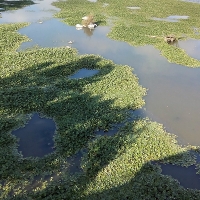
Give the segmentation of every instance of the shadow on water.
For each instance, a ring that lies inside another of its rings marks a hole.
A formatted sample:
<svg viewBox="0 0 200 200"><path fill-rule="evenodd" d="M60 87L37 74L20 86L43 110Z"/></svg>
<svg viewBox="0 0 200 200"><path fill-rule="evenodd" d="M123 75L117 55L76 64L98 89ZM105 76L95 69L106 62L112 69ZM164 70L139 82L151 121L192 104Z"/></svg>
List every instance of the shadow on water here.
<svg viewBox="0 0 200 200"><path fill-rule="evenodd" d="M120 165L125 174L123 174L124 178L130 180L123 183L118 183L113 185L111 180L109 187L98 189L89 194L85 194L86 188L93 184L99 173L110 163L115 159L121 149L127 141L122 139L126 136L124 135L120 134L113 137L106 137L104 136L97 139L92 149L87 152L87 161L83 173L70 179L70 177L49 183L45 189L41 191L36 191L33 195L34 198L40 197L41 198L49 199L49 195L54 198L60 198L63 194L66 199L81 199L79 198L90 199L130 199L146 200L153 199L175 199L180 200L185 199L198 200L200 197L200 191L194 190L192 189L199 189L199 175L195 175L195 170L193 166L187 168L178 166L156 164L163 160L174 160L174 156L178 159L184 159L188 152L182 153L167 157L161 158L161 160L144 162L140 168L138 168L137 172L130 175L129 172L131 165L131 159L127 168L126 168L127 162L124 168L121 162ZM133 157L132 163L133 167L136 164ZM107 171L107 176L113 178L113 174L109 176L109 171ZM132 142L133 145L137 140L136 138ZM122 174L116 174L115 178L116 178ZM176 174L172 172L174 169L177 173ZM78 157L78 164L79 162L79 155Z"/></svg>
<svg viewBox="0 0 200 200"><path fill-rule="evenodd" d="M199 134L200 124L198 118L200 110L200 104L198 103L200 99L200 93L198 93L200 86L200 69L193 69L170 63L164 58L160 56L159 51L151 46L139 47L135 48L124 42L116 41L110 39L106 36L110 32L110 27L101 26L97 26L92 37L88 37L83 31L77 31L75 27L69 26L55 19L46 21L41 27L37 24L21 29L19 32L28 36L34 40L30 42L23 43L19 49L22 50L37 44L42 47L54 47L68 45L68 41L70 40L74 41L72 47L76 48L80 54L97 54L102 56L107 59L113 60L117 64L129 65L134 68L134 73L136 73L139 78L140 83L146 88L148 88L148 94L145 98L146 104L146 114L151 113L151 116L146 116L161 123L166 127L169 132L174 133L179 136L179 140L184 144L189 143L193 145L200 145ZM191 56L195 55L198 56L199 48L194 47L194 42L190 49L192 49ZM182 47L182 44L186 44L186 52L189 45L186 41L179 41L178 44L173 44ZM33 27L35 31L33 33Z"/></svg>
<svg viewBox="0 0 200 200"><path fill-rule="evenodd" d="M163 175L167 175L171 176L175 179L177 179L184 188L187 188L196 189L200 190L200 175L197 175L196 172L195 166L184 167L168 164L161 164L157 163L161 166L162 172Z"/></svg>
<svg viewBox="0 0 200 200"><path fill-rule="evenodd" d="M106 130L97 130L95 131L95 135L100 136L112 136L116 134L120 129L121 128L128 122L132 122L138 119L146 118L146 116L150 116L150 113L147 114L146 110L144 109L146 108L140 108L142 109L131 110L127 113L129 113L127 118L124 122L116 124L112 124L112 127L110 129Z"/></svg>
<svg viewBox="0 0 200 200"><path fill-rule="evenodd" d="M11 1L13 0L6 1L8 0L1 0L0 3L0 11L2 11L13 10L22 8L26 6L34 4L34 2L30 0L25 0L27 1L21 0L17 0L17 1L15 0Z"/></svg>
<svg viewBox="0 0 200 200"><path fill-rule="evenodd" d="M36 157L41 157L45 155L53 152L54 143L53 138L56 128L56 126L53 120L51 119L40 118L39 114L35 113L36 114L33 114L29 122L22 128L20 128L12 132L12 134L19 138L19 144L18 151L22 152L23 157L31 157L29 156Z"/></svg>

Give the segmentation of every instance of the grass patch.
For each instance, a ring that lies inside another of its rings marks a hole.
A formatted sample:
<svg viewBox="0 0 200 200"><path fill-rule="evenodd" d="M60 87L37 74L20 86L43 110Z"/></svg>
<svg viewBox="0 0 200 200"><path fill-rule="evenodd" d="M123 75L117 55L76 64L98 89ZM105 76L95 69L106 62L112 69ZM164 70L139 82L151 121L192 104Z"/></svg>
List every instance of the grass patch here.
<svg viewBox="0 0 200 200"><path fill-rule="evenodd" d="M83 16L92 13L97 24L100 25L104 25L110 18L117 17L113 22L113 25L111 31L108 35L112 39L124 41L135 46L148 45L152 45L159 49L162 55L166 57L170 63L171 62L190 67L200 67L200 61L191 57L183 50L177 47L168 44L164 41L164 37L171 34L175 35L176 38L185 39L191 38L200 39L200 34L196 34L193 28L200 28L200 15L199 13L200 5L176 0L177 1L171 0L167 1L165 0L157 1L149 0L148 4L144 1L138 0L134 1L128 0L124 2L110 0L106 1L107 7L103 6L105 2L102 0L98 0L95 4L86 0L69 0L67 1L63 1L52 3L61 9L61 11L55 15L63 20L70 25L74 25L80 23ZM170 22L154 20L152 19L153 17L160 18L165 18L172 15L189 16L189 19L181 19L177 22ZM133 6L141 7L140 9L134 10L126 8Z"/></svg>

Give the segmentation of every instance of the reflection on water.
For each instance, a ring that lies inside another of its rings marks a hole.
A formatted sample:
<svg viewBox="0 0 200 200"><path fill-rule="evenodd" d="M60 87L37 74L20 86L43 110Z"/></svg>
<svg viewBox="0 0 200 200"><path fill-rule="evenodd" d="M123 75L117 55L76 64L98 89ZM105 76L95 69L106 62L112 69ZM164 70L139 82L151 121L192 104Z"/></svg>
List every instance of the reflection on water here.
<svg viewBox="0 0 200 200"><path fill-rule="evenodd" d="M2 18L0 18L0 24L3 23L8 23L25 22L36 22L40 20L45 20L51 18L53 18L52 17L54 13L59 11L59 9L51 5L51 3L55 0L47 0L39 1L41 0L38 0L34 1L35 4L27 6L22 9L17 10L13 10L7 11L2 13Z"/></svg>
<svg viewBox="0 0 200 200"><path fill-rule="evenodd" d="M190 55L192 57L197 59L200 60L200 40L190 39L189 40L183 41L179 41L179 47L185 50L189 56Z"/></svg>
<svg viewBox="0 0 200 200"><path fill-rule="evenodd" d="M200 175L197 175L196 173L195 166L185 167L178 166L169 164L161 164L162 174L172 176L173 178L178 180L183 187L193 189L200 189Z"/></svg>
<svg viewBox="0 0 200 200"><path fill-rule="evenodd" d="M51 19L42 24L33 24L20 30L20 34L25 34L32 39L32 41L21 44L20 50L38 44L43 47L54 47L68 45L68 41L70 40L74 41L72 47L77 48L80 54L97 54L103 56L104 58L113 60L117 64L129 65L134 68L134 72L139 77L139 81L141 85L149 90L145 98L146 104L146 114L151 113L151 115L146 115L151 119L163 124L169 132L179 135L178 140L184 144L189 143L193 145L200 145L200 139L199 134L200 126L199 120L200 106L200 91L200 68L194 69L170 63L163 57L161 56L159 51L152 46L134 47L124 42L116 41L108 38L107 35L110 31L110 27L98 26L91 37L89 37L82 31L78 31L72 26L68 26L56 19ZM179 41L179 45L181 46L186 41ZM186 49L190 46L187 43Z"/></svg>
<svg viewBox="0 0 200 200"><path fill-rule="evenodd" d="M173 16L169 16L166 18L161 18L153 17L150 19L161 21L174 22L178 22L180 18L181 19L187 19L190 17L188 16L181 16L175 15Z"/></svg>
<svg viewBox="0 0 200 200"><path fill-rule="evenodd" d="M90 37L91 36L92 36L95 29L90 29L86 27L85 27L82 29L86 35Z"/></svg>
<svg viewBox="0 0 200 200"><path fill-rule="evenodd" d="M77 31L74 26L68 26L57 19L46 20L43 24L34 23L29 26L22 29L19 32L26 35L33 40L30 42L23 43L20 49L22 49L33 46L37 44L43 47L57 47L65 45L67 46L70 40L75 41L71 46L77 48L80 54L98 54L119 64L126 64L134 68L134 72L139 77L139 81L144 87L148 88L148 94L145 98L146 104L146 111L151 114L150 118L163 124L169 132L173 133L179 136L179 140L184 144L189 143L193 145L200 145L200 139L199 134L200 126L199 120L200 106L200 95L199 91L200 87L200 68L193 69L170 63L166 59L160 55L160 52L151 46L138 47L136 48L131 46L126 43L110 39L106 36L111 29L108 27L98 26L91 37L87 36L84 31ZM189 46L188 42L186 46L186 52ZM182 46L182 41L179 41L179 45ZM194 52L199 52L197 51L191 52L193 57Z"/></svg>
<svg viewBox="0 0 200 200"><path fill-rule="evenodd" d="M200 0L181 0L184 1L194 3L200 3Z"/></svg>
<svg viewBox="0 0 200 200"><path fill-rule="evenodd" d="M30 121L22 128L20 128L12 132L12 134L19 138L19 144L18 151L22 152L22 155L25 157L33 156L34 157L41 157L45 155L53 152L54 143L53 140L53 136L56 129L55 123L52 119L40 118L40 117L36 112L32 117Z"/></svg>
<svg viewBox="0 0 200 200"><path fill-rule="evenodd" d="M77 79L89 77L94 75L98 73L100 71L98 70L93 70L89 69L91 70L87 69L83 68L84 69L81 69L76 73L75 74L70 76L69 78L72 79Z"/></svg>

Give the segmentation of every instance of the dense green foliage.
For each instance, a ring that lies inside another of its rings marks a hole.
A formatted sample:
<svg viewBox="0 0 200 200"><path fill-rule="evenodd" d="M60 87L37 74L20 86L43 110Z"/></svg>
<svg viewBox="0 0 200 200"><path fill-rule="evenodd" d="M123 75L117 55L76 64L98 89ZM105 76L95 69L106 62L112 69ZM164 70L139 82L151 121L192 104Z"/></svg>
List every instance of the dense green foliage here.
<svg viewBox="0 0 200 200"><path fill-rule="evenodd" d="M139 0L132 1L132 0L121 1L107 0L108 1L99 0L95 3L84 0L69 0L65 1L60 1L53 4L62 9L56 16L61 18L70 25L74 25L81 22L82 17L91 13L95 16L96 23L100 25L112 22L112 28L108 36L113 39L125 41L134 46L145 45L153 45L161 51L161 54L167 58L169 62L173 62L179 64L191 67L200 67L200 61L188 56L184 50L179 48L174 45L169 45L164 41L164 37L170 34L174 34L176 38L183 39L193 38L200 39L200 34L196 34L195 27L199 33L200 27L200 4L190 3L178 0L162 0L158 1L152 0L147 1ZM167 17L176 15L179 16L189 16L189 19L181 19L176 22L170 22L165 20ZM140 9L131 9L126 7L140 7ZM160 18L164 20L155 20L152 18Z"/></svg>

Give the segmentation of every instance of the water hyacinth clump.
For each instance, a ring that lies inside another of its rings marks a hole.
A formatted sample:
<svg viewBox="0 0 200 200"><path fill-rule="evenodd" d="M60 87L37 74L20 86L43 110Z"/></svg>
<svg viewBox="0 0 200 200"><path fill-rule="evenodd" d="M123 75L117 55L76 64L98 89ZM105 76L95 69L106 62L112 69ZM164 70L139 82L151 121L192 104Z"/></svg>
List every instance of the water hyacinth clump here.
<svg viewBox="0 0 200 200"><path fill-rule="evenodd" d="M200 39L200 35L193 32L193 27L200 28L199 23L200 25L200 4L189 3L184 1L164 0L157 2L152 0L148 1L148 5L145 1L138 0L134 1L134 6L132 0L127 0L126 2L110 0L106 1L110 6L103 6L105 1L98 0L95 4L86 0L70 0L57 2L53 4L61 9L61 10L56 16L63 19L67 24L72 25L78 24L81 17L87 15L88 11L95 11L94 16L99 25L103 25L113 17L117 17L117 20L113 21L111 32L107 35L113 39L123 41L135 46L148 45L152 45L159 49L162 55L166 57L168 61L190 67L200 67L200 61L191 57L182 49L177 46L166 44L162 39L167 35L174 35L181 40L184 40L189 38ZM179 18L178 22L154 20L154 19L177 18L177 15ZM139 9L126 9L128 8L141 8ZM187 16L182 18L178 16Z"/></svg>

